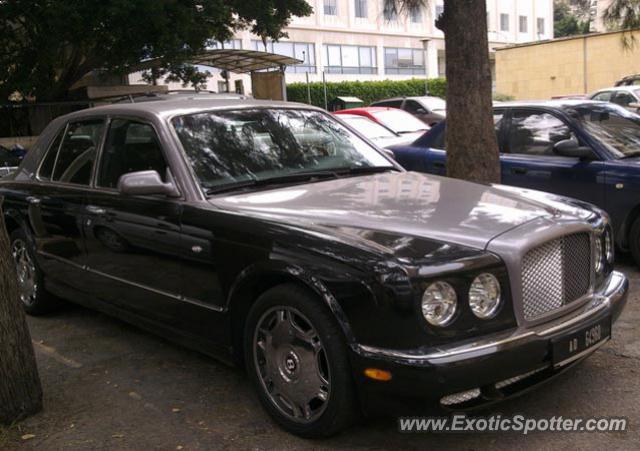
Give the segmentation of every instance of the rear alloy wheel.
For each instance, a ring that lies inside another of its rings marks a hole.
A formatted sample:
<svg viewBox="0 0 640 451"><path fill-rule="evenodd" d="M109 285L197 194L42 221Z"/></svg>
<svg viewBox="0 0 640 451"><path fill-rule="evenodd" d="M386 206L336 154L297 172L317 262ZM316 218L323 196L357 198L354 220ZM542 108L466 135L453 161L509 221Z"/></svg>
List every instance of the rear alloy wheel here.
<svg viewBox="0 0 640 451"><path fill-rule="evenodd" d="M356 405L346 346L341 331L329 309L304 288L293 285L281 285L266 292L256 302L249 313L245 335L245 357L249 374L267 411L287 431L308 438L323 437L335 434L349 425L355 417Z"/></svg>
<svg viewBox="0 0 640 451"><path fill-rule="evenodd" d="M33 249L25 233L22 229L16 229L10 235L11 249L11 254L15 265L20 299L26 312L31 315L39 315L51 312L59 307L60 303L57 299L44 290L42 272L37 263Z"/></svg>

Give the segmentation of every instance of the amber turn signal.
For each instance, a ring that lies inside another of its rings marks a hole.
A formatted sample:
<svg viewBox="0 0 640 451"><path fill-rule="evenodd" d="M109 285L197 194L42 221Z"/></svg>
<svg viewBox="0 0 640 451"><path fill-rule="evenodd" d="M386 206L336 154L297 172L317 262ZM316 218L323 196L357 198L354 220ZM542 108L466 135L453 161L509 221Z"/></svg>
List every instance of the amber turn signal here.
<svg viewBox="0 0 640 451"><path fill-rule="evenodd" d="M392 375L390 372L378 369L372 368L368 368L364 370L365 377L366 376L372 379L380 381L388 381L392 379Z"/></svg>

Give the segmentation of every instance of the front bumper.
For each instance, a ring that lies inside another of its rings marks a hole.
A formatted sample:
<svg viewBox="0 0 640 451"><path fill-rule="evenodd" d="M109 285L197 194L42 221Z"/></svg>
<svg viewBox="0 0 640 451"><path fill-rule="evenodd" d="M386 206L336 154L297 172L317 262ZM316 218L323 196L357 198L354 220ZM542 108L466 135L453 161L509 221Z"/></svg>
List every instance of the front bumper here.
<svg viewBox="0 0 640 451"><path fill-rule="evenodd" d="M551 361L551 341L575 333L588 324L611 317L612 323L619 317L626 303L629 283L623 273L613 272L601 289L579 308L561 317L530 328L521 328L462 343L458 342L446 347L401 351L373 348L361 345L356 347L352 354L352 362L361 403L364 410L367 414L390 413L405 415L421 413L430 408L442 407L460 410L481 407L524 392L557 375L594 352L604 342L590 348L562 367L553 368ZM377 368L392 373L392 380L384 382L373 380L364 376L365 368ZM477 394L471 398L459 395L460 403L448 403L460 394ZM447 405L441 403L445 397Z"/></svg>

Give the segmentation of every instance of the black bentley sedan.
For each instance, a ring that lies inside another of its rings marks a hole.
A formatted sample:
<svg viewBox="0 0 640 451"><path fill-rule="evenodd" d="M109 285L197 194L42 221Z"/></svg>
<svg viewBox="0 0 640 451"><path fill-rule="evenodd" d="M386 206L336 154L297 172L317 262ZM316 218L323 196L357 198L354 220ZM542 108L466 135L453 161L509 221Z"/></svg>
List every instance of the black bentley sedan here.
<svg viewBox="0 0 640 451"><path fill-rule="evenodd" d="M408 414L430 406L456 410L483 406L522 392L562 372L606 343L626 300L628 281L613 269L613 241L607 215L591 205L534 191L482 185L402 170L366 139L325 112L304 105L229 99L165 101L102 107L74 113L52 121L15 173L0 183L0 194L24 307L30 315L51 312L62 299L90 306L245 368L265 409L284 429L308 438L330 435L346 427L363 412Z"/></svg>

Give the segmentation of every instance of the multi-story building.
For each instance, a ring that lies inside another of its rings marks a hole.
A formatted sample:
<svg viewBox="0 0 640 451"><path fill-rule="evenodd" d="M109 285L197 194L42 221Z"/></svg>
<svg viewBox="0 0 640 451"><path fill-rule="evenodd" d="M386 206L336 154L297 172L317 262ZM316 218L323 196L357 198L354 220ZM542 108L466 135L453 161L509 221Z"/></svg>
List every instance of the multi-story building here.
<svg viewBox="0 0 640 451"><path fill-rule="evenodd" d="M426 2L429 7L397 12L384 9L384 0L308 0L314 11L309 17L294 18L286 30L288 37L276 42L267 42L266 47L260 39L247 31L238 33L232 41L214 46L218 47L263 50L295 57L303 61L300 65L287 68L287 82L304 81L308 78L312 81L322 80L323 71L327 81L401 79L416 77L436 77L445 75L444 34L435 27L435 20L443 10L443 0L430 0ZM504 45L549 39L553 38L553 0L487 0L487 12L489 45L493 60L493 49ZM218 71L214 71L208 87L216 91L223 90L225 85ZM235 79L243 78L246 88L250 86L248 76L231 74L231 88Z"/></svg>

